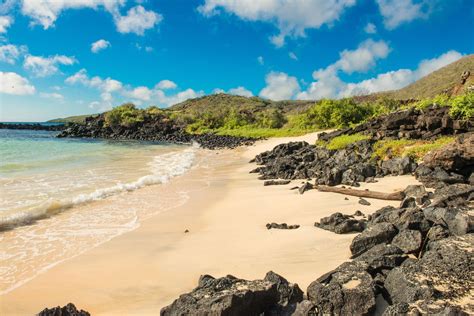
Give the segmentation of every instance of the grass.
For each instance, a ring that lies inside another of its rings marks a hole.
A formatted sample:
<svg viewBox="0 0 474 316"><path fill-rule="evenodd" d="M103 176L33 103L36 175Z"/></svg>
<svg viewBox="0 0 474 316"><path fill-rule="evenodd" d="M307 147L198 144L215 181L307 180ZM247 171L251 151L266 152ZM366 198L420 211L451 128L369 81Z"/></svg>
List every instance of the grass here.
<svg viewBox="0 0 474 316"><path fill-rule="evenodd" d="M247 126L231 129L226 129L224 128L203 130L199 133L211 132L209 133L215 133L219 135L223 135L243 137L261 138L282 137L300 136L315 131L313 130L309 130L293 128L262 128Z"/></svg>
<svg viewBox="0 0 474 316"><path fill-rule="evenodd" d="M332 139L327 143L322 143L320 142L316 144L322 145L325 147L330 150L338 150L346 148L349 145L356 142L363 140L369 139L370 137L366 135L358 134L355 134L351 135L343 135L336 137Z"/></svg>
<svg viewBox="0 0 474 316"><path fill-rule="evenodd" d="M438 138L434 141L416 140L408 140L404 139L398 140L386 140L378 141L374 146L374 150L373 159L381 159L399 157L410 157L416 160L421 160L429 152L440 148L450 143L454 142L455 138L446 136Z"/></svg>

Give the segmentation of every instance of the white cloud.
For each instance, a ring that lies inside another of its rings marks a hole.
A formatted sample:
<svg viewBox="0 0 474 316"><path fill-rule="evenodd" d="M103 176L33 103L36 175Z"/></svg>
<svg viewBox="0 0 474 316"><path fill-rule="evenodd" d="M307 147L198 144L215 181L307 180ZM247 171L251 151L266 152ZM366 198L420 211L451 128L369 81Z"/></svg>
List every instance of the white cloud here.
<svg viewBox="0 0 474 316"><path fill-rule="evenodd" d="M326 24L330 24L338 20L345 10L355 4L356 0L267 0L263 1L247 0L205 0L205 3L197 8L204 16L211 16L220 13L220 8L239 17L244 20L253 21L263 21L275 24L279 30L279 34L272 36L270 39L275 46L280 47L284 45L286 37L290 36L295 37L305 36L305 30L313 28L317 29Z"/></svg>
<svg viewBox="0 0 474 316"><path fill-rule="evenodd" d="M402 88L410 84L426 75L447 65L461 58L462 54L452 50L432 59L422 60L416 70L405 69L401 69L380 74L375 77L355 83L348 83L344 82L337 76L337 72L330 67L316 72L313 75L317 81L313 82L307 90L298 94L297 99L310 99L335 98L359 95L363 95L378 92L398 89Z"/></svg>
<svg viewBox="0 0 474 316"><path fill-rule="evenodd" d="M463 54L453 50L451 50L435 58L421 61L418 67L417 72L417 77L420 78L425 76L430 73L451 63L461 58Z"/></svg>
<svg viewBox="0 0 474 316"><path fill-rule="evenodd" d="M53 99L61 101L64 100L64 96L58 93L47 93L41 92L40 95L40 97L45 98Z"/></svg>
<svg viewBox="0 0 474 316"><path fill-rule="evenodd" d="M391 30L396 28L400 25L411 21L420 18L425 18L428 16L428 12L429 6L424 1L421 3L415 3L411 0L377 0L380 12L384 19L384 24L387 29Z"/></svg>
<svg viewBox="0 0 474 316"><path fill-rule="evenodd" d="M98 52L107 48L111 46L110 42L106 40L102 39L99 40L91 44L91 51L94 53L98 53Z"/></svg>
<svg viewBox="0 0 474 316"><path fill-rule="evenodd" d="M292 59L296 61L298 60L298 58L294 52L289 52L289 54L288 54L291 60Z"/></svg>
<svg viewBox="0 0 474 316"><path fill-rule="evenodd" d="M114 15L118 15L119 7L123 6L126 1L124 0L39 0L23 0L21 8L22 14L28 16L33 20L32 24L41 24L45 30L52 27L62 11L69 9L75 9L90 8L95 9L102 7L107 11Z"/></svg>
<svg viewBox="0 0 474 316"><path fill-rule="evenodd" d="M364 31L368 34L375 34L377 31L376 25L372 23L369 23L365 26Z"/></svg>
<svg viewBox="0 0 474 316"><path fill-rule="evenodd" d="M230 89L229 92L229 94L243 96L248 97L252 97L253 95L253 93L245 88L246 87L238 86L240 87Z"/></svg>
<svg viewBox="0 0 474 316"><path fill-rule="evenodd" d="M14 64L21 54L25 53L27 49L26 46L17 46L10 44L6 44L8 45L4 45L0 46L0 60L1 62L5 62L10 64Z"/></svg>
<svg viewBox="0 0 474 316"><path fill-rule="evenodd" d="M127 96L136 99L145 101L149 101L151 98L153 91L148 88L144 86L141 86L125 93L126 95Z"/></svg>
<svg viewBox="0 0 474 316"><path fill-rule="evenodd" d="M6 33L8 28L13 24L13 18L9 16L0 16L0 34L2 33Z"/></svg>
<svg viewBox="0 0 474 316"><path fill-rule="evenodd" d="M192 89L187 89L185 90L173 95L167 95L161 90L157 90L156 93L157 100L161 106L162 105L163 105L167 107L177 104L189 99L200 97L204 95L204 91L196 91Z"/></svg>
<svg viewBox="0 0 474 316"><path fill-rule="evenodd" d="M370 39L368 39L360 44L356 50L345 50L340 53L340 60L336 63L336 67L347 73L366 71L375 65L376 60L385 58L389 55L390 50L388 46L385 42L381 40L376 42Z"/></svg>
<svg viewBox="0 0 474 316"><path fill-rule="evenodd" d="M264 60L263 56L259 56L257 59L257 60L260 65L264 65Z"/></svg>
<svg viewBox="0 0 474 316"><path fill-rule="evenodd" d="M16 95L30 95L35 93L35 87L29 83L27 79L13 72L0 72L0 93Z"/></svg>
<svg viewBox="0 0 474 316"><path fill-rule="evenodd" d="M111 78L104 79L98 76L93 77L89 77L85 69L82 69L75 74L67 78L65 82L69 84L80 84L87 87L97 89L100 93L100 101L91 102L89 106L98 111L105 111L111 109L114 103L128 102L131 101L137 104L141 104L143 100L151 104L155 103L162 106L169 106L183 101L190 98L195 98L204 95L204 91L196 91L192 89L188 89L174 94L168 94L166 91L177 88L175 83L169 80L162 80L152 89L145 86L133 87L128 85L124 86L122 82ZM121 102L115 101L117 98Z"/></svg>
<svg viewBox="0 0 474 316"><path fill-rule="evenodd" d="M172 81L168 80L161 80L155 87L159 89L165 90L168 89L173 89L177 88L177 84Z"/></svg>
<svg viewBox="0 0 474 316"><path fill-rule="evenodd" d="M300 88L298 81L295 77L289 76L285 73L281 72L270 72L265 79L266 83L266 87L261 90L259 95L264 98L275 100L285 100L293 98L295 94L299 92Z"/></svg>
<svg viewBox="0 0 474 316"><path fill-rule="evenodd" d="M59 71L59 65L74 65L77 61L74 57L70 57L62 55L58 55L47 57L28 55L25 59L23 65L24 68L32 72L39 77L44 77L52 75Z"/></svg>
<svg viewBox="0 0 474 316"><path fill-rule="evenodd" d="M116 16L115 19L117 30L121 33L134 33L138 35L143 35L146 30L152 28L163 20L163 16L153 11L147 11L143 6L139 5L130 9L125 16Z"/></svg>

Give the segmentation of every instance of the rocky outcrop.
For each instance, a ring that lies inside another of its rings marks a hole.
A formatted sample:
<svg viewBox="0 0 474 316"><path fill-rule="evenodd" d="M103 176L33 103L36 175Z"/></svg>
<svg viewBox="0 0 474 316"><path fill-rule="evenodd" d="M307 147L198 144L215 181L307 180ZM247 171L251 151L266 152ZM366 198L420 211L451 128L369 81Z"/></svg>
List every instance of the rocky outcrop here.
<svg viewBox="0 0 474 316"><path fill-rule="evenodd" d="M360 234L355 237L352 242L350 246L351 253L353 258L357 257L371 248L378 244L385 243L390 243L393 238L398 232L396 228L392 224L388 223L379 223L369 227Z"/></svg>
<svg viewBox="0 0 474 316"><path fill-rule="evenodd" d="M357 186L359 182L374 181L374 177L380 177L391 174L401 175L414 172L417 165L411 158L395 158L379 164L372 159L374 141L368 140L363 140L350 145L340 150L332 150L319 146L311 145L305 142L293 142L279 145L269 151L259 154L250 162L254 162L261 166L251 171L260 174L260 180L278 179L303 179L316 178L316 185L328 185L332 186L342 184Z"/></svg>
<svg viewBox="0 0 474 316"><path fill-rule="evenodd" d="M289 225L286 223L282 223L280 224L276 223L272 222L274 223L268 223L267 222L266 227L268 230L273 229L297 229L301 226L296 224L294 225Z"/></svg>
<svg viewBox="0 0 474 316"><path fill-rule="evenodd" d="M160 315L260 315L263 313L271 315L280 315L288 313L296 308L296 303L303 301L303 293L296 284L292 284L282 277L273 272L268 272L264 279L251 281L236 278L229 275L225 277L217 279L208 275L201 276L197 287L192 292L182 295L170 305L161 310Z"/></svg>
<svg viewBox="0 0 474 316"><path fill-rule="evenodd" d="M369 315L374 312L376 304L376 296L374 280L371 275L367 272L368 264L362 261L345 262L333 271L324 275L309 285L307 291L308 299L312 301L318 308L319 314L330 315Z"/></svg>
<svg viewBox="0 0 474 316"><path fill-rule="evenodd" d="M91 117L87 118L85 124L71 124L58 135L58 137L102 138L106 139L151 141L158 142L168 142L182 144L190 144L194 142L199 143L201 147L209 149L230 148L235 148L239 146L245 146L252 145L256 139L244 137L226 136L209 133L205 134L190 134L185 131L185 126L178 124L166 117L158 118L147 118L142 122L133 124L129 126L122 126L110 127L105 122L105 116L102 114L96 117Z"/></svg>
<svg viewBox="0 0 474 316"><path fill-rule="evenodd" d="M4 129L25 130L34 130L55 131L60 131L65 129L67 125L59 124L48 124L50 125L45 124L33 123L29 124L25 123L0 123L0 129Z"/></svg>
<svg viewBox="0 0 474 316"><path fill-rule="evenodd" d="M91 316L89 315L91 314L86 311L77 309L74 304L70 303L62 307L45 308L45 309L38 313L38 316Z"/></svg>
<svg viewBox="0 0 474 316"><path fill-rule="evenodd" d="M416 260L411 259L407 260L399 267L395 268L388 273L385 283L385 287L393 304L404 303L414 305L421 311L429 314L438 313L446 307L447 302L455 306L461 302L463 298L469 298L474 282L472 272L474 268L472 248L474 244L474 234L467 234L460 237L450 237L432 243L429 248L420 259ZM474 306L458 306L464 308L468 308L474 312Z"/></svg>
<svg viewBox="0 0 474 316"><path fill-rule="evenodd" d="M334 232L338 234L342 234L354 232L361 232L365 229L366 225L366 219L356 219L351 215L346 215L338 212L333 214L328 217L324 217L320 219L320 222L315 222L314 226L322 229Z"/></svg>
<svg viewBox="0 0 474 316"><path fill-rule="evenodd" d="M450 116L448 107L439 107L434 105L422 110L412 108L388 114L371 120L358 126L320 135L320 139L327 141L342 134L349 134L361 133L369 135L375 139L392 138L423 139L432 139L442 135L449 135L466 133L474 130L474 118L467 120L458 120L454 119Z"/></svg>

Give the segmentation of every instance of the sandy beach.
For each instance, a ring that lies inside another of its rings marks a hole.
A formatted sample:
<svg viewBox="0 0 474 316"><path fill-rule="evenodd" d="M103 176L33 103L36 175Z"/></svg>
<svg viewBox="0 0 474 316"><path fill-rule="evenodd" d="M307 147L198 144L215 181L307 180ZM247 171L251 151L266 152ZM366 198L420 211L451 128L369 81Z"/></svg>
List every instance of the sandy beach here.
<svg viewBox="0 0 474 316"><path fill-rule="evenodd" d="M312 143L316 140L318 134L310 134L302 137L288 138L277 138L259 142L251 147L209 153L217 162L212 170L196 168L170 182L168 186L193 188L185 204L142 221L137 229L121 235L99 246L55 266L19 287L0 297L0 315L31 315L45 308L66 304L70 302L94 315L157 315L162 307L170 303L181 294L194 288L200 275L209 274L217 277L230 274L247 279L263 278L266 272L272 270L284 276L291 282L298 283L303 290L315 279L348 259L350 255L349 246L354 234L341 235L315 228L314 222L335 212L351 214L358 210L369 214L381 207L399 203L368 199L372 206L361 206L355 196L345 200L343 195L312 190L302 195L288 189L301 183L297 180L288 185L265 187L255 174L248 173L255 166L247 162L257 154L278 144L293 140L305 140ZM378 183L361 184L362 189L366 188L386 192L404 189L407 185L417 183L413 176L381 178ZM269 222L282 222L302 225L298 230L267 230L265 224ZM157 186L151 186L129 193L145 199L153 194Z"/></svg>

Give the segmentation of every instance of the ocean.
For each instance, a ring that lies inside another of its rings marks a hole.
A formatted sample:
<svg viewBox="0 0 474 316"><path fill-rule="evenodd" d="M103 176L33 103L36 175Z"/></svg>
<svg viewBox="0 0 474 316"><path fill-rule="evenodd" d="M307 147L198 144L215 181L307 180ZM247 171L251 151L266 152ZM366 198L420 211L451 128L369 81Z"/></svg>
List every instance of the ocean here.
<svg viewBox="0 0 474 316"><path fill-rule="evenodd" d="M149 214L139 213L145 209L156 213L182 204L186 199L186 192L167 192L165 186L172 178L183 175L196 164L197 146L190 146L132 141L116 141L85 139L56 138L57 132L0 129L0 243L5 246L0 248L0 294L15 288L51 266L134 228L138 225L138 218ZM152 199L134 199L130 193L149 186L164 186Z"/></svg>

